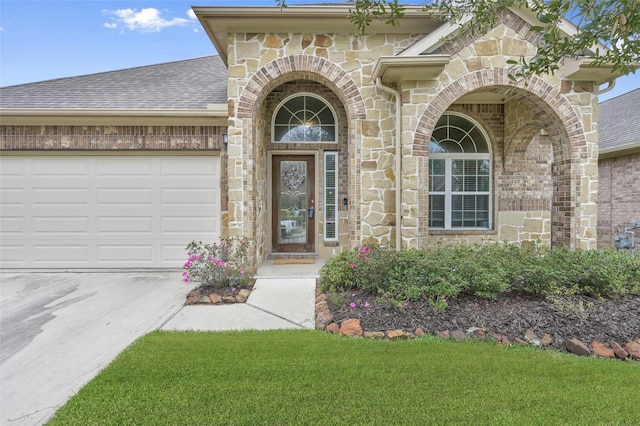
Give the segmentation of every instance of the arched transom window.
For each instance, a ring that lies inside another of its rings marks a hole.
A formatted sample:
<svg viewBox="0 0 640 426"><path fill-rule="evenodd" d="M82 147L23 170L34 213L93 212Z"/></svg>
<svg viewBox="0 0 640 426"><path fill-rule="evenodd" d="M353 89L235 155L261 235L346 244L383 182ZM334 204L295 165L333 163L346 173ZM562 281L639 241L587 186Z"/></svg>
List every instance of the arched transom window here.
<svg viewBox="0 0 640 426"><path fill-rule="evenodd" d="M278 106L273 121L273 142L336 142L336 120L334 112L328 104L321 98L311 94L298 94L287 99Z"/></svg>
<svg viewBox="0 0 640 426"><path fill-rule="evenodd" d="M491 176L492 172L490 148L487 137L478 124L466 117L455 113L447 113L440 118L432 134L429 150L429 227L435 229L452 229L456 228L477 229L491 229Z"/></svg>

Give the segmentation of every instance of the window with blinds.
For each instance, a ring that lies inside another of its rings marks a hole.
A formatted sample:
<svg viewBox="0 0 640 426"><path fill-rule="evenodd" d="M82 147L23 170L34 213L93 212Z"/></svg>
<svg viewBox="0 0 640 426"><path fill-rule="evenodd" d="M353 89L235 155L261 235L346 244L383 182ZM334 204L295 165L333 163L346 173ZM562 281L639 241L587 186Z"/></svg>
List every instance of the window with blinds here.
<svg viewBox="0 0 640 426"><path fill-rule="evenodd" d="M324 221L324 241L338 241L338 152L324 152L324 206L325 210Z"/></svg>

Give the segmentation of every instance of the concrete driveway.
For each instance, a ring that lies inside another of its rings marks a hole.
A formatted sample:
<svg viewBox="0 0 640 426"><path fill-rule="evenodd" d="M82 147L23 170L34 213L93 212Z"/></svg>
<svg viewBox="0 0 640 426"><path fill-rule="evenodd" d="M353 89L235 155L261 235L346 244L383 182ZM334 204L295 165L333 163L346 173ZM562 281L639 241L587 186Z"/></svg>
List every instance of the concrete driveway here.
<svg viewBox="0 0 640 426"><path fill-rule="evenodd" d="M181 271L142 272L32 272L2 271L0 278L0 425L41 425L64 403L138 337L158 328L179 311L190 288L181 283Z"/></svg>

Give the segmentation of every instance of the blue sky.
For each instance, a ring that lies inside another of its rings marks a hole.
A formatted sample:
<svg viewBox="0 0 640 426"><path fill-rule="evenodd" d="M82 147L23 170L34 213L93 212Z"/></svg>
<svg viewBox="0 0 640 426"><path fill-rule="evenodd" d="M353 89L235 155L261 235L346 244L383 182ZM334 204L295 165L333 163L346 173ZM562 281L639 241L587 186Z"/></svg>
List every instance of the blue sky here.
<svg viewBox="0 0 640 426"><path fill-rule="evenodd" d="M0 87L51 79L89 74L192 58L216 54L215 49L190 9L191 5L258 5L269 6L276 5L275 0L159 0L135 0L129 1L89 0L0 0ZM601 101L640 87L640 70L634 74L617 80L615 89L599 97ZM289 0L288 4L318 3L318 0Z"/></svg>

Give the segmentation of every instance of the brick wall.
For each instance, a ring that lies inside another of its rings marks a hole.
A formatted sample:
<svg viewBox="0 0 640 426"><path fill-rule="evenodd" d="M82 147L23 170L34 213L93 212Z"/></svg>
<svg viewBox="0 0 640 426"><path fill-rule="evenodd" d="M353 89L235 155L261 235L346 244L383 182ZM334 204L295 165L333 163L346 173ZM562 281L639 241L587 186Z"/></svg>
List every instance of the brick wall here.
<svg viewBox="0 0 640 426"><path fill-rule="evenodd" d="M616 229L622 229L633 220L640 220L640 153L603 159L599 161L598 213L598 249L614 248L613 239ZM636 248L640 250L640 232L636 232Z"/></svg>

